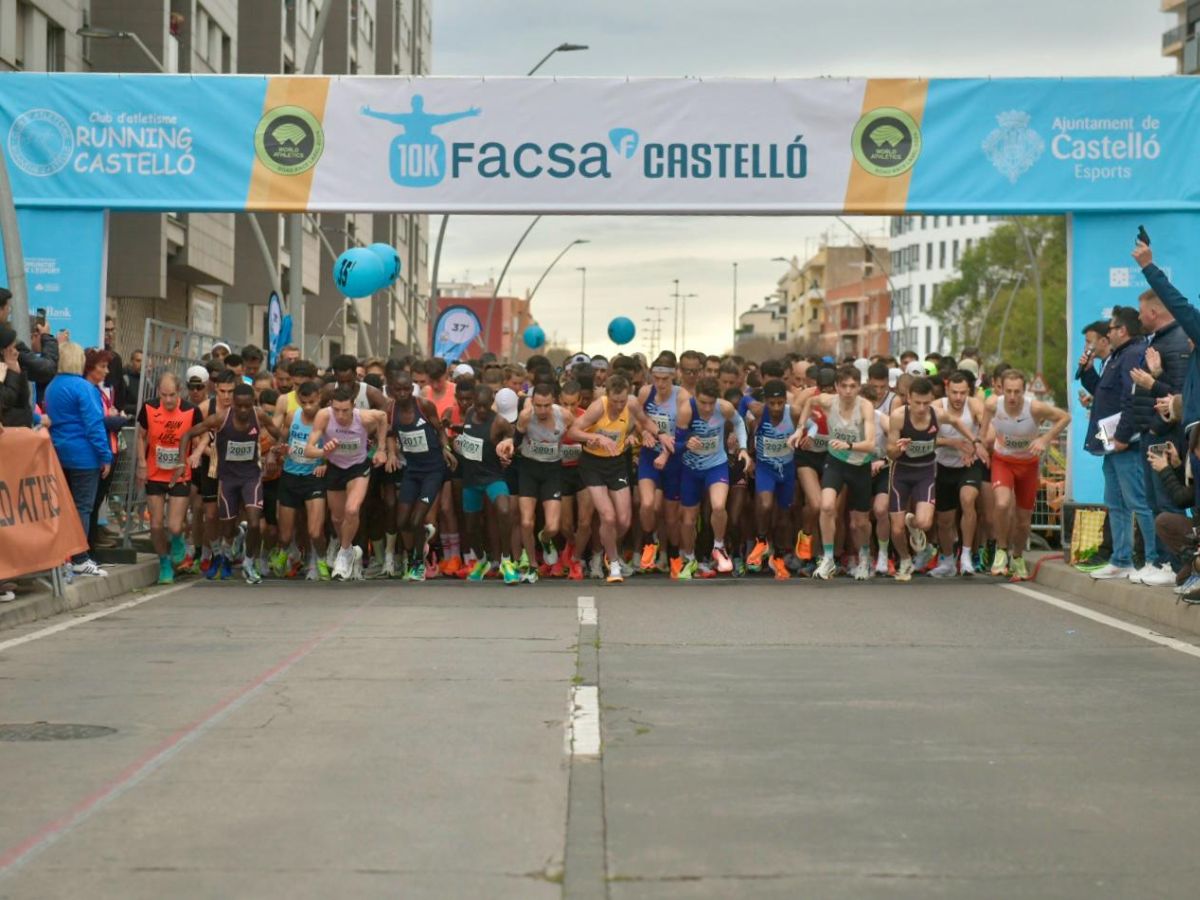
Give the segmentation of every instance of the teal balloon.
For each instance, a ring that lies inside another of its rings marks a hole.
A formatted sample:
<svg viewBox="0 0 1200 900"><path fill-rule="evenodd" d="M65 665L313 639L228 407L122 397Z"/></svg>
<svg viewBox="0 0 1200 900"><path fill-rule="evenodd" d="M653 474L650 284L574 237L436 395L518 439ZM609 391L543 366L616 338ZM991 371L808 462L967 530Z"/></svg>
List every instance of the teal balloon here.
<svg viewBox="0 0 1200 900"><path fill-rule="evenodd" d="M523 333L523 339L526 346L531 349L539 349L544 345L546 338L544 330L538 325L532 324L527 327Z"/></svg>
<svg viewBox="0 0 1200 900"><path fill-rule="evenodd" d="M379 258L385 273L388 285L393 284L401 274L402 268L402 261L397 251L389 243L372 243L366 248Z"/></svg>
<svg viewBox="0 0 1200 900"><path fill-rule="evenodd" d="M355 247L347 250L335 261L333 272L335 285L342 294L352 299L366 297L387 286L389 282L383 265L378 255L366 248Z"/></svg>
<svg viewBox="0 0 1200 900"><path fill-rule="evenodd" d="M633 340L636 334L636 328L632 320L627 317L621 316L613 319L608 326L608 335L613 342L619 345L627 344Z"/></svg>

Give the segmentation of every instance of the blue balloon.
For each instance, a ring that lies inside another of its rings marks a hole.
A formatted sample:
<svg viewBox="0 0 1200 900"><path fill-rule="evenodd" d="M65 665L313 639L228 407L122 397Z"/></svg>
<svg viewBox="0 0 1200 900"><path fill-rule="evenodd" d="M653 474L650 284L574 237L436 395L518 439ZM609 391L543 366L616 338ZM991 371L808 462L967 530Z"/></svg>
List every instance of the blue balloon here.
<svg viewBox="0 0 1200 900"><path fill-rule="evenodd" d="M636 328L632 320L627 317L621 316L613 319L608 326L608 335L613 342L619 345L623 345L632 341L636 334Z"/></svg>
<svg viewBox="0 0 1200 900"><path fill-rule="evenodd" d="M355 247L347 250L335 261L333 272L335 285L342 294L352 299L366 297L388 285L387 275L378 255L366 248Z"/></svg>
<svg viewBox="0 0 1200 900"><path fill-rule="evenodd" d="M402 261L394 247L386 243L373 243L366 248L378 256L383 267L386 276L388 285L392 284L398 279L402 269Z"/></svg>
<svg viewBox="0 0 1200 900"><path fill-rule="evenodd" d="M525 344L528 348L536 350L540 348L544 345L546 337L544 330L538 324L532 324L523 331L523 339Z"/></svg>

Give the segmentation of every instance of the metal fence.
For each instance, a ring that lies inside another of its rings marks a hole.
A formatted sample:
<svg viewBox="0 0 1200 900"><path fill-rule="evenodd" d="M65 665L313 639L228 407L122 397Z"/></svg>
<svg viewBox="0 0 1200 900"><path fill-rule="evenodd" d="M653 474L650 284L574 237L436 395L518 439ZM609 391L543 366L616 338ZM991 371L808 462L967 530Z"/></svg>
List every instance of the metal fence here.
<svg viewBox="0 0 1200 900"><path fill-rule="evenodd" d="M1064 430L1058 437L1042 459L1040 470L1040 483L1032 520L1032 531L1049 541L1051 537L1058 538L1062 532L1063 505L1065 500L1066 457L1067 445L1069 438L1068 431ZM1051 427L1048 422L1041 430L1046 431Z"/></svg>
<svg viewBox="0 0 1200 900"><path fill-rule="evenodd" d="M149 319L144 326L142 375L136 409L140 411L142 404L156 397L158 381L164 373L173 372L184 385L187 367L201 364L214 343L223 339L218 336L192 330L180 325ZM132 537L149 532L149 520L146 507L144 485L139 487L136 480L136 426L122 430L120 438L120 449L108 502L110 520L120 525L123 547L129 549Z"/></svg>

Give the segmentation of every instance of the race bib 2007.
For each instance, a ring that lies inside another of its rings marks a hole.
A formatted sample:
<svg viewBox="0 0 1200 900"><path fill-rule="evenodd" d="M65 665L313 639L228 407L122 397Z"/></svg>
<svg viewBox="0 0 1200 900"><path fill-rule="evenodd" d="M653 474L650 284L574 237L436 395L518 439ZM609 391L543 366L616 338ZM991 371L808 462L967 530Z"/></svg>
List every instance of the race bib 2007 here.
<svg viewBox="0 0 1200 900"><path fill-rule="evenodd" d="M482 439L463 434L456 438L455 443L457 452L466 459L477 462L482 462L483 446L484 443Z"/></svg>

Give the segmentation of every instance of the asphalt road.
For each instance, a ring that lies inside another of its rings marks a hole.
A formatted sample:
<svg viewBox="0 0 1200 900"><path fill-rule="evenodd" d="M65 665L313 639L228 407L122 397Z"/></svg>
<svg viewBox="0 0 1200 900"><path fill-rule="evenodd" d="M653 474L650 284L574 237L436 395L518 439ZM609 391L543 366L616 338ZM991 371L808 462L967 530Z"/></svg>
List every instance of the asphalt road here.
<svg viewBox="0 0 1200 900"><path fill-rule="evenodd" d="M636 579L616 589L585 581L514 588L435 582L419 585L197 584L52 633L71 616L0 634L0 897L177 898L686 898L993 897L997 898L1190 897L1197 893L1196 835L1200 832L1200 659L983 581L891 583L707 582L688 585ZM61 740L21 740L61 725L103 726L112 732ZM588 699L597 698L602 745L587 747Z"/></svg>

